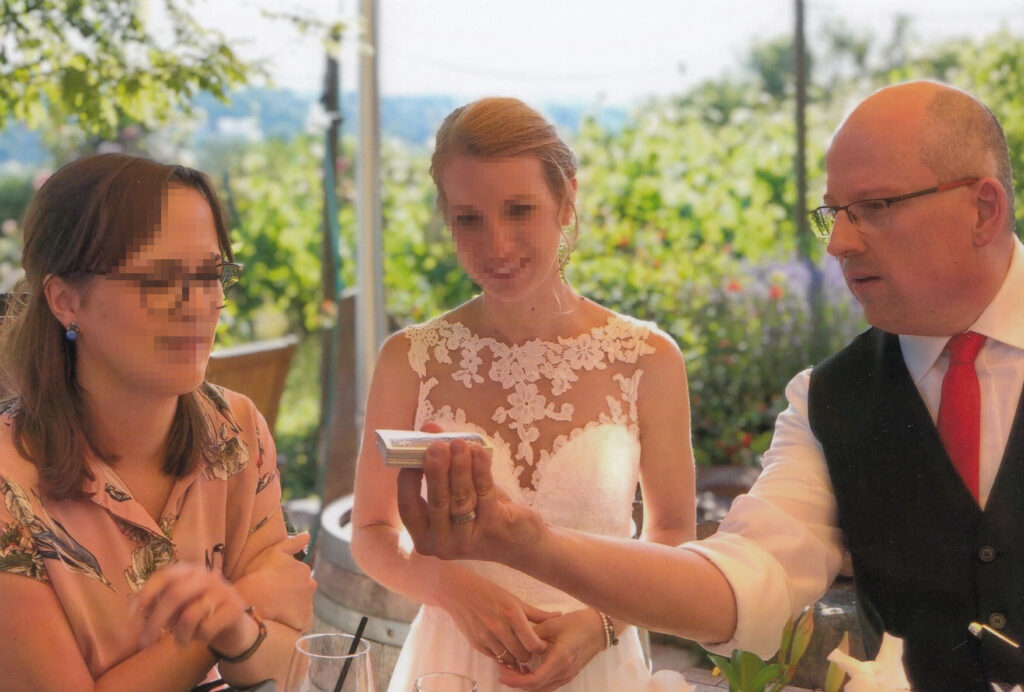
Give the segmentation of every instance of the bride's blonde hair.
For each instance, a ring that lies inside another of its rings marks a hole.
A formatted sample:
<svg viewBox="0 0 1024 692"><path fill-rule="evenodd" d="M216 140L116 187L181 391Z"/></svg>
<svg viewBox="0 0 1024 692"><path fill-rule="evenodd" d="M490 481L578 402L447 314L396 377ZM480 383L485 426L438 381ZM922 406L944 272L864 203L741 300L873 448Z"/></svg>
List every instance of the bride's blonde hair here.
<svg viewBox="0 0 1024 692"><path fill-rule="evenodd" d="M447 203L441 181L444 166L451 158L462 155L495 158L532 156L540 161L547 186L561 213L568 204L572 214L572 230L563 231L567 245L566 258L575 244L578 227L571 182L577 172L577 161L575 155L558 135L554 127L539 113L518 99L505 97L489 97L470 103L455 110L447 116L437 133L429 171L437 190L437 207L443 214Z"/></svg>

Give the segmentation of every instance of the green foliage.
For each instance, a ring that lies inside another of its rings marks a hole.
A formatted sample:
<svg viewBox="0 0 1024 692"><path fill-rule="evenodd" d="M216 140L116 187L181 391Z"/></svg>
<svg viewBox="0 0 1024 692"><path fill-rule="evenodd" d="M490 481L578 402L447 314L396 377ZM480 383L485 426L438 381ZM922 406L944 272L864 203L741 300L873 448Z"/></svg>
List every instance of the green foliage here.
<svg viewBox="0 0 1024 692"><path fill-rule="evenodd" d="M202 164L218 184L230 218L237 259L245 265L242 284L228 302L218 337L222 344L275 337L288 333L305 334L315 331L326 323L322 312L321 265L322 182L318 173L322 148L317 140L304 136L288 142L273 139L257 147L237 142L215 152L207 152ZM351 227L352 208L345 205L343 227Z"/></svg>
<svg viewBox="0 0 1024 692"><path fill-rule="evenodd" d="M766 687L781 677L783 668L778 664L767 664L753 653L735 649L730 660L716 655L709 656L728 681L730 692L763 692L780 689L777 685L770 688Z"/></svg>
<svg viewBox="0 0 1024 692"><path fill-rule="evenodd" d="M164 122L178 109L188 110L192 97L201 90L222 98L232 86L242 83L253 70L237 59L230 47L216 34L195 23L179 0L166 0L145 5L134 0L6 0L0 7L0 127L12 116L32 127L45 123L74 123L84 133L112 139L128 124L137 123L148 129ZM168 36L168 42L161 41L158 36ZM151 25L159 22L159 33ZM147 16L146 6L154 12Z"/></svg>
<svg viewBox="0 0 1024 692"><path fill-rule="evenodd" d="M0 294L10 292L23 275L21 267L22 239L21 223L24 211L35 190L31 178L11 175L0 178Z"/></svg>
<svg viewBox="0 0 1024 692"><path fill-rule="evenodd" d="M409 153L392 143L384 148L382 204L386 308L395 323L403 325L428 319L474 296L476 288L457 263L453 244L440 215L435 209L436 193L428 173L429 159L425 154Z"/></svg>
<svg viewBox="0 0 1024 692"><path fill-rule="evenodd" d="M281 478L283 496L285 500L310 496L316 487L317 475L317 436L320 417L320 360L321 352L319 335L313 335L300 342L296 351L280 404L278 417L275 425L274 438L278 454L278 462L282 469Z"/></svg>
<svg viewBox="0 0 1024 692"><path fill-rule="evenodd" d="M1015 213L1018 235L1024 228L1024 186L1018 184L1024 172L1024 90L1021 79L1024 69L1024 39L1001 31L982 42L962 40L948 42L935 47L927 54L887 70L880 78L886 82L895 82L923 78L938 79L967 90L989 106L1000 120L1006 135L1012 165L1018 182L1016 186Z"/></svg>
<svg viewBox="0 0 1024 692"><path fill-rule="evenodd" d="M614 123L601 115L584 119L570 142L579 159L580 241L567 269L568 278L584 294L616 310L656 322L676 339L686 356L691 392L695 452L699 463L754 463L769 443L775 417L784 405L783 389L788 378L837 349L865 325L821 245L813 245L808 259L798 259L794 107L790 86L792 51L788 38L761 42L752 50L743 73L700 84L677 97L650 101ZM193 48L171 54L150 33L137 4L129 0L8 0L0 15L0 123L10 115L51 128L49 143L74 141L67 122L92 136L126 135L162 122L204 90L218 97L249 74L218 37L197 30L175 0L154 3L167 11L168 34ZM227 204L240 262L247 264L242 287L229 303L219 337L221 345L296 332L312 344L333 313L321 290L323 142L317 137L301 135L255 143L204 143L198 166L211 174ZM914 46L904 21L884 41L837 24L826 28L813 56L807 126L809 188L812 200L824 186L822 160L831 132L851 104L879 86L913 78L938 78L966 88L991 106L1004 125L1015 170L1024 171L1024 40L1001 32L983 40ZM449 235L437 211L424 148L385 140L382 177L385 307L395 326L425 320L468 299L477 290L458 265ZM311 484L320 389L316 350L310 346L295 362L303 374L290 382L278 427L278 444L300 484ZM342 280L352 286L356 276L353 145L347 141L337 167ZM257 93L252 106L263 123L295 123L300 111L295 102L275 104ZM25 182L1 182L0 223L19 205ZM439 120L450 107L442 99L397 104ZM820 284L825 299L820 324L811 319L810 297ZM424 145L432 129L421 121L407 131ZM1024 191L1017 190L1016 219L1024 222Z"/></svg>
<svg viewBox="0 0 1024 692"><path fill-rule="evenodd" d="M793 678L800 660L808 648L813 631L813 608L807 608L794 620L789 621L783 631L780 647L774 663L767 663L751 652L735 649L730 659L712 654L708 656L728 681L730 692L780 692Z"/></svg>
<svg viewBox="0 0 1024 692"><path fill-rule="evenodd" d="M10 220L21 222L23 213L35 191L30 176L8 176L0 177L0 223Z"/></svg>
<svg viewBox="0 0 1024 692"><path fill-rule="evenodd" d="M727 81L706 84L686 96L666 102L655 102L636 112L622 132L609 132L593 121L586 124L573 144L581 162L578 208L581 220L580 242L566 274L582 293L617 310L656 322L676 339L686 356L692 399L694 449L698 463L753 463L768 445L775 417L784 405L783 388L790 377L841 346L862 326L845 288L832 277L822 326L810 319L809 290L814 273L824 268L815 261L807 267L796 261L795 186L792 173L796 139L790 110L757 90ZM811 161L820 161L827 138L826 117L813 118L809 144ZM820 163L811 167L811 180L821 180Z"/></svg>
<svg viewBox="0 0 1024 692"><path fill-rule="evenodd" d="M596 118L585 119L571 143L580 160L578 209L581 229L579 244L566 272L580 292L614 309L656 322L676 339L686 356L692 398L693 440L698 463L754 463L769 444L775 418L785 404L784 385L794 374L838 349L866 325L832 261L815 243L810 260L797 260L793 106L790 95L762 90L763 73L753 70L748 76L708 82L677 98L651 102L633 111L626 125L612 129ZM252 146L225 158L237 215L240 257L247 263L246 299L238 304L226 338L250 339L275 319L291 331L312 332L324 323L319 290L319 143L308 138ZM978 44L948 43L894 71L896 48L836 29L832 35L833 52L814 64L833 66L840 81L810 90L815 99L808 113L808 173L812 195L823 188L822 158L831 133L849 104L882 83L913 77L939 77L967 86L989 102L1004 122L1017 168L1024 171L1024 93L1013 76L1024 70L1022 41L1001 35ZM395 326L424 320L468 299L477 290L457 264L450 238L436 210L427 152L387 140L382 154L385 306ZM355 235L350 172L346 159L340 163L341 248L344 283L355 281ZM820 324L811 319L810 298L813 283L821 283L825 301Z"/></svg>

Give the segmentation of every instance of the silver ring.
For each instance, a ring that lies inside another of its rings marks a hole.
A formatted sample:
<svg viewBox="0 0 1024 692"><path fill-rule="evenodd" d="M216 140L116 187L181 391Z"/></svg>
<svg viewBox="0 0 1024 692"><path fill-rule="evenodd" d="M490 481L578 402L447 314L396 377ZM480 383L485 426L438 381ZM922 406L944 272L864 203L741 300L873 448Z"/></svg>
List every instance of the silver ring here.
<svg viewBox="0 0 1024 692"><path fill-rule="evenodd" d="M451 522L453 525L457 525L469 522L475 520L477 516L475 510L470 510L469 512L462 514L455 515L451 515Z"/></svg>
<svg viewBox="0 0 1024 692"><path fill-rule="evenodd" d="M497 662L504 664L506 663L505 657L510 653L508 649L504 648L501 654L495 656Z"/></svg>

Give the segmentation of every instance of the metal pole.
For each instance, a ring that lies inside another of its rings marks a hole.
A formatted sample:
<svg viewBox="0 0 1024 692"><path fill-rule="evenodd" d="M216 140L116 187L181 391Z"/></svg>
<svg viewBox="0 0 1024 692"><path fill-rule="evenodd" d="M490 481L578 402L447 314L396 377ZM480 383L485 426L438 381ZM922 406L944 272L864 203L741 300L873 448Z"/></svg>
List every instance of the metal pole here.
<svg viewBox="0 0 1024 692"><path fill-rule="evenodd" d="M331 461L331 428L334 418L336 383L338 375L338 357L340 334L338 307L342 286L340 267L337 180L338 143L342 120L340 100L340 72L338 59L329 51L327 55L322 103L329 120L325 133L324 159L322 163L323 183L321 278L325 303L332 314L331 326L321 334L321 413L318 439L316 496L323 498L326 475ZM341 35L331 35L332 50L336 50ZM314 522L311 530L314 540L320 523Z"/></svg>
<svg viewBox="0 0 1024 692"><path fill-rule="evenodd" d="M811 233L807 211L806 136L807 78L806 51L804 27L804 0L795 0L794 57L795 81L796 176L797 198L795 203L796 227L799 255L809 270L808 303L812 333L812 352L808 355L814 360L830 351L825 334L824 315L823 275L812 254L812 245L814 238Z"/></svg>
<svg viewBox="0 0 1024 692"><path fill-rule="evenodd" d="M801 255L805 258L809 256L811 236L806 209L807 188L806 173L806 132L805 113L807 96L806 91L806 67L804 33L804 0L795 0L794 64L795 70L796 177L797 195L795 209L797 230Z"/></svg>
<svg viewBox="0 0 1024 692"><path fill-rule="evenodd" d="M356 328L356 355L358 407L362 415L378 350L385 337L386 322L383 301L383 247L381 234L380 153L378 71L377 57L378 45L377 20L378 4L376 0L360 0L363 44L359 59L359 139L357 173L358 271L357 323Z"/></svg>

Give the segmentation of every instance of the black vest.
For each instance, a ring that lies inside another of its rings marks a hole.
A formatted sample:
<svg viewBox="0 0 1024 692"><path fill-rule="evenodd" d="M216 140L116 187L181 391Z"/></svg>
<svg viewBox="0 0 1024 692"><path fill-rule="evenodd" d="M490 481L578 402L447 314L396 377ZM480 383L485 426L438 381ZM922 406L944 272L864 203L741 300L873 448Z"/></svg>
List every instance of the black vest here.
<svg viewBox="0 0 1024 692"><path fill-rule="evenodd" d="M950 462L928 412L905 366L898 337L872 328L813 370L808 395L809 420L812 432L821 443L838 504L839 523L852 558L866 649L873 658L883 630L905 639L905 663L913 689L924 692L991 692L990 681L1024 682L1024 653L1011 649L987 633L979 641L967 631L972 621L1000 628L1002 633L1024 644L1024 396L1018 408L1001 465L984 512L979 508Z"/></svg>

